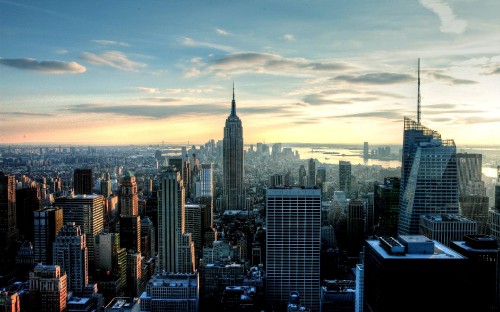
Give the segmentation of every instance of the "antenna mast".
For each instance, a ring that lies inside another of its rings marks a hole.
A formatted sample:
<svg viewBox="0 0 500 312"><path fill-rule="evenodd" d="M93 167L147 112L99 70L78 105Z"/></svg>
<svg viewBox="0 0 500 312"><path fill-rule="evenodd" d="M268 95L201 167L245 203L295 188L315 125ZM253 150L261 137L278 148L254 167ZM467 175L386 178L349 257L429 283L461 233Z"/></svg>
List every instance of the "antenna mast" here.
<svg viewBox="0 0 500 312"><path fill-rule="evenodd" d="M420 86L420 58L418 58L418 90L417 115L417 122L420 126L421 116L421 103Z"/></svg>

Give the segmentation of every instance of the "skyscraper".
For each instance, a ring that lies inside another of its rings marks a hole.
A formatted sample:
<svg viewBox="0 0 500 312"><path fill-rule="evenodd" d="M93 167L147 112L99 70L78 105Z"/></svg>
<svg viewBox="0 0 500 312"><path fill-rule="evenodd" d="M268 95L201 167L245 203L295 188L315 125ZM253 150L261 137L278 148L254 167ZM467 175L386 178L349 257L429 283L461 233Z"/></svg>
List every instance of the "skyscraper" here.
<svg viewBox="0 0 500 312"><path fill-rule="evenodd" d="M14 242L17 236L16 219L16 198L15 175L7 175L0 171L0 250L5 256L5 253ZM0 264L7 260L3 255L0 260Z"/></svg>
<svg viewBox="0 0 500 312"><path fill-rule="evenodd" d="M30 298L31 306L33 310L48 312L61 312L66 310L67 292L67 274L63 271L62 273L59 265L44 265L38 264L30 274L29 284L30 284L29 294Z"/></svg>
<svg viewBox="0 0 500 312"><path fill-rule="evenodd" d="M194 245L189 234L184 233L185 227L184 212L185 208L184 195L184 186L179 173L175 167L167 167L160 173L158 193L158 254L159 262L158 267L160 271L191 273L194 269ZM190 272L185 272L181 270L189 265L191 268ZM191 262L187 264L182 262L187 260ZM187 251L191 255L184 255Z"/></svg>
<svg viewBox="0 0 500 312"><path fill-rule="evenodd" d="M60 266L62 271L68 275L67 289L78 293L82 293L84 289L88 284L88 257L85 234L81 230L74 222L70 222L61 228L61 229L54 243L53 256L54 264Z"/></svg>
<svg viewBox="0 0 500 312"><path fill-rule="evenodd" d="M73 222L78 226L79 226L85 235L87 241L86 246L88 249L88 255L89 265L92 271L94 267L94 253L95 237L103 231L104 227L103 220L104 196L95 194L91 195L84 194L82 195L59 197L55 198L55 206L59 207L63 209L63 219L64 223Z"/></svg>
<svg viewBox="0 0 500 312"><path fill-rule="evenodd" d="M350 198L351 194L351 163L348 161L339 161L339 189L345 193L348 198Z"/></svg>
<svg viewBox="0 0 500 312"><path fill-rule="evenodd" d="M244 172L243 145L243 130L242 123L236 112L236 106L233 85L233 96L230 115L227 117L224 129L223 148L223 177L222 200L222 210L241 210L245 208Z"/></svg>
<svg viewBox="0 0 500 312"><path fill-rule="evenodd" d="M138 216L138 191L136 179L128 170L125 174L120 190L121 215L126 216Z"/></svg>
<svg viewBox="0 0 500 312"><path fill-rule="evenodd" d="M400 235L406 235L419 234L419 223L421 214L459 214L457 167L456 156L456 147L453 140L443 140L438 132L427 128L405 116L404 122L403 151L399 220L398 231Z"/></svg>
<svg viewBox="0 0 500 312"><path fill-rule="evenodd" d="M316 169L315 160L312 158L310 158L308 162L308 181L307 186L309 186L311 187L316 185Z"/></svg>
<svg viewBox="0 0 500 312"><path fill-rule="evenodd" d="M35 263L39 263L52 264L53 262L52 255L53 257L53 243L56 237L63 225L63 209L56 207L54 208L46 208L40 209L32 213L34 221L32 226L34 233L34 244L33 248L34 252L34 259Z"/></svg>
<svg viewBox="0 0 500 312"><path fill-rule="evenodd" d="M74 171L74 193L77 194L93 194L93 178L92 169L78 168L77 167Z"/></svg>
<svg viewBox="0 0 500 312"><path fill-rule="evenodd" d="M277 311L286 306L291 292L296 291L300 293L303 305L314 311L319 311L320 291L320 260L321 238L321 192L318 188L278 187L266 189L266 221L267 225L266 238L266 246L267 296L268 302L274 305Z"/></svg>

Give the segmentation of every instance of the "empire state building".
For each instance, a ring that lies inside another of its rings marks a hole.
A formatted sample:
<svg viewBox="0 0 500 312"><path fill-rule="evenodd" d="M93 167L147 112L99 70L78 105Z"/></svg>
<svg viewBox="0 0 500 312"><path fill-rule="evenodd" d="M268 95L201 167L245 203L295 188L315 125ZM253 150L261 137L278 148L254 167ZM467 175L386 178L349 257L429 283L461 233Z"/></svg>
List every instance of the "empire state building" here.
<svg viewBox="0 0 500 312"><path fill-rule="evenodd" d="M245 205L244 184L243 186L244 169L243 165L244 161L243 156L243 132L242 123L236 112L236 106L233 85L233 96L230 115L227 117L224 129L223 148L223 183L222 206L222 210L244 210Z"/></svg>

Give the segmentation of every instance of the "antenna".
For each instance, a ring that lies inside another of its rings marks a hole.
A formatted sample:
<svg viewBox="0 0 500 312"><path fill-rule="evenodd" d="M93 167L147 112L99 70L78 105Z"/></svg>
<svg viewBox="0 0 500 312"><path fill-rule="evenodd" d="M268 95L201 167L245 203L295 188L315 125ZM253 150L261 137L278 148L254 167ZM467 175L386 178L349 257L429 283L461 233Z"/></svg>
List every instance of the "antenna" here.
<svg viewBox="0 0 500 312"><path fill-rule="evenodd" d="M420 86L420 58L418 58L418 91L417 108L417 121L418 125L420 125L421 117L421 103Z"/></svg>

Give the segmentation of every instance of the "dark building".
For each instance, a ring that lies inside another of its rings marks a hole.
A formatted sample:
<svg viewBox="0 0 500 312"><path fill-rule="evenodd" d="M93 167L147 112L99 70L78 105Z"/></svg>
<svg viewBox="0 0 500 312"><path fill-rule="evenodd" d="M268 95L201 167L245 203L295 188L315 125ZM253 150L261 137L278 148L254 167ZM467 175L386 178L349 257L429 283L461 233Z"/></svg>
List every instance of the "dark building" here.
<svg viewBox="0 0 500 312"><path fill-rule="evenodd" d="M122 248L126 248L127 252L132 250L137 253L141 253L141 220L140 216L120 216L120 245Z"/></svg>
<svg viewBox="0 0 500 312"><path fill-rule="evenodd" d="M230 115L227 117L224 129L223 148L223 176L222 199L222 210L243 210L245 207L244 171L243 135L243 130L242 123L236 112L236 106L233 86L233 96Z"/></svg>
<svg viewBox="0 0 500 312"><path fill-rule="evenodd" d="M357 256L361 252L364 240L365 228L365 202L358 200L351 200L347 208L347 237L348 243L347 248L349 256Z"/></svg>
<svg viewBox="0 0 500 312"><path fill-rule="evenodd" d="M316 167L315 160L312 158L310 158L308 162L308 179L307 186L309 186L311 187L316 185Z"/></svg>
<svg viewBox="0 0 500 312"><path fill-rule="evenodd" d="M348 161L339 161L339 189L344 192L348 199L351 195L351 163Z"/></svg>
<svg viewBox="0 0 500 312"><path fill-rule="evenodd" d="M54 207L56 208L44 208L33 212L33 220L34 242L33 246L34 252L34 259L35 263L53 264L52 254L53 250L53 244L58 233L63 226L63 210L60 208Z"/></svg>
<svg viewBox="0 0 500 312"><path fill-rule="evenodd" d="M78 194L93 194L93 178L92 169L91 169L78 168L74 170L74 191L75 195Z"/></svg>
<svg viewBox="0 0 500 312"><path fill-rule="evenodd" d="M474 311L500 311L500 252L497 241L494 237L486 235L464 235L464 241L451 241L451 248L463 255L469 260L470 269L469 284L474 286L469 288L467 296L475 300Z"/></svg>
<svg viewBox="0 0 500 312"><path fill-rule="evenodd" d="M364 286L365 310L374 312L381 311L475 311L475 299L469 296L471 287L466 278L470 273L467 258L447 247L422 235L415 235L411 236L399 236L398 239L391 237L381 237L377 240L365 240L364 273Z"/></svg>
<svg viewBox="0 0 500 312"><path fill-rule="evenodd" d="M377 235L397 236L399 213L400 178L396 177L384 178L383 184L376 183L374 187L374 216L376 227L373 232Z"/></svg>
<svg viewBox="0 0 500 312"><path fill-rule="evenodd" d="M11 263L12 263L14 259L13 257L15 253L14 243L17 237L16 216L16 198L15 175L7 175L0 171L0 252L2 255L0 258L0 271Z"/></svg>
<svg viewBox="0 0 500 312"><path fill-rule="evenodd" d="M21 240L25 240L33 242L33 212L41 208L41 200L40 191L38 187L34 184L29 187L20 189L16 191L16 213L17 227L19 232L19 236Z"/></svg>

